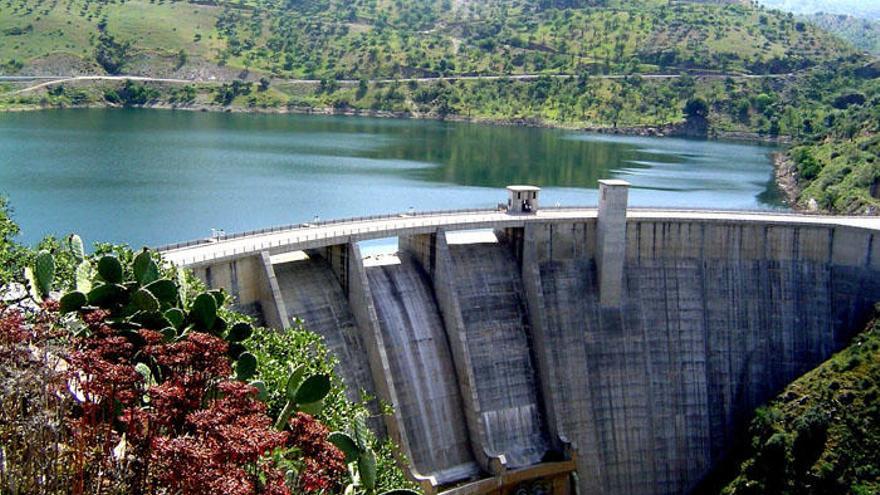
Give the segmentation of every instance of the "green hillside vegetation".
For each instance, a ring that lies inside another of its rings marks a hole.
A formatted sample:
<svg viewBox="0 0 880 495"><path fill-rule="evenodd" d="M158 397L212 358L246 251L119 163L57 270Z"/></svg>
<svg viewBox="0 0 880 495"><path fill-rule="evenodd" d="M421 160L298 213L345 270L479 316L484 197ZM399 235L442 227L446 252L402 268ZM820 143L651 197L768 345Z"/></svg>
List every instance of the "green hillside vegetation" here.
<svg viewBox="0 0 880 495"><path fill-rule="evenodd" d="M848 15L828 14L820 13L808 16L807 19L821 28L837 35L850 42L858 49L867 51L873 54L880 54L880 21L863 19Z"/></svg>
<svg viewBox="0 0 880 495"><path fill-rule="evenodd" d="M163 73L174 63L182 49L188 59L209 59L212 53L224 47L226 43L213 35L220 9L212 6L196 6L185 3L156 4L148 1L134 0L123 3L110 2L72 1L40 1L23 2L5 1L0 5L0 63L4 64L0 71L9 74L34 71L55 74L112 72L101 67L98 58L103 41L112 40L110 32L125 33L119 43L130 44L123 55L125 72ZM195 41L204 31L206 39Z"/></svg>
<svg viewBox="0 0 880 495"><path fill-rule="evenodd" d="M808 15L822 12L826 13L837 14L851 15L862 18L880 20L880 5L868 0L758 0L758 2L768 7L796 13Z"/></svg>
<svg viewBox="0 0 880 495"><path fill-rule="evenodd" d="M797 380L768 405L758 410L750 428L751 440L737 477L721 492L726 495L769 494L841 494L866 495L880 493L880 361L880 322L875 321L845 349L817 368Z"/></svg>
<svg viewBox="0 0 880 495"><path fill-rule="evenodd" d="M789 153L795 163L803 186L799 201L802 205L817 206L821 209L856 214L878 214L880 210L880 130L880 84L876 78L859 91L849 88L838 93L834 103L837 108L823 119L821 129L815 134L805 139Z"/></svg>
<svg viewBox="0 0 880 495"><path fill-rule="evenodd" d="M172 107L282 112L327 112L444 118L645 133L792 140L797 146L790 155L797 181L794 202L803 207L850 213L877 212L876 107L877 68L852 45L790 14L737 3L694 3L659 0L488 0L477 2L377 0L333 1L227 0L193 3L149 0L0 0L0 73L120 74L187 79L188 84L105 81L71 81L16 95L20 84L0 86L0 110L91 105ZM498 79L412 80L417 77L494 76ZM656 78L657 72L682 76Z"/></svg>
<svg viewBox="0 0 880 495"><path fill-rule="evenodd" d="M489 0L478 2L455 2L451 0L391 1L387 0L315 1L245 0L191 3L156 0L1 0L0 5L0 59L7 74L32 72L91 73L101 69L98 53L108 39L126 46L121 72L132 74L223 74L225 70L251 70L284 78L390 78L410 75L614 72L645 72L683 68L780 74L829 60L848 50L842 42L788 15L741 5L670 4L664 0L529 1L521 0Z"/></svg>

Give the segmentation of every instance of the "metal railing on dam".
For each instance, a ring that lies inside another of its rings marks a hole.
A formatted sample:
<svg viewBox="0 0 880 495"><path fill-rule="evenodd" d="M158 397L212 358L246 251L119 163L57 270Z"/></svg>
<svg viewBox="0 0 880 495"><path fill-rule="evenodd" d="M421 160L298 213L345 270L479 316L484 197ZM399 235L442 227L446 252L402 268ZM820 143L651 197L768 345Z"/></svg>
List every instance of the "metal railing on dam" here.
<svg viewBox="0 0 880 495"><path fill-rule="evenodd" d="M456 494L499 492L540 479L557 494L575 469L581 494L667 495L688 493L722 461L758 406L843 346L862 328L880 294L880 218L816 216L790 213L627 208L625 184L602 184L599 207L541 209L525 215L485 209L378 216L279 227L164 247L165 259L190 268L211 287L227 289L237 304L275 328L288 328L296 317L322 336L340 358L340 373L351 391L365 390L395 407L382 425L409 460L410 475L431 493L452 486ZM398 256L365 264L358 241L398 236ZM495 240L470 241L446 235L447 231L494 229Z"/></svg>

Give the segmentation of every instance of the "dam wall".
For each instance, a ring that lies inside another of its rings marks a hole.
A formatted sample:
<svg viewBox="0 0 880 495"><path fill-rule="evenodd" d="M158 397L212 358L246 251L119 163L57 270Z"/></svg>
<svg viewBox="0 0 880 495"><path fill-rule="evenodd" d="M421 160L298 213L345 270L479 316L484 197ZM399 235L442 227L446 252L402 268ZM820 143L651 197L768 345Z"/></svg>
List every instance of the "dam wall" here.
<svg viewBox="0 0 880 495"><path fill-rule="evenodd" d="M314 254L306 258L282 262L273 266L289 321L300 319L307 328L323 337L329 349L339 360L338 369L346 384L349 398L359 400L361 390L373 395L375 392L365 344L357 325L345 291L330 261L319 255Z"/></svg>
<svg viewBox="0 0 880 495"><path fill-rule="evenodd" d="M582 224L537 225L526 230L535 246L544 319L542 340L549 350L554 368L549 386L561 400L555 398L561 431L578 447L581 488L586 493L689 493L725 455L757 406L771 398L786 385L845 346L854 333L862 329L880 295L880 260L876 260L876 232L840 227L767 226L739 223L679 222L658 220L628 223L622 289L619 306L608 307L602 303L597 261L588 248L594 230Z"/></svg>
<svg viewBox="0 0 880 495"><path fill-rule="evenodd" d="M246 250L190 265L213 287L225 287L244 308L260 309L266 322L300 318L340 357L340 370L350 390L367 389L396 408L380 427L401 444L413 476L429 493L450 488L450 493L508 493L537 483L554 493L599 494L689 494L722 462L750 420L754 409L848 343L865 324L880 296L880 220L736 213L626 210L626 185L610 181L599 188L604 207L615 211L546 209L533 214L478 213L426 219L407 217L334 230L322 238L312 227L288 242L256 244L272 256L256 256ZM390 262L364 261L356 244L360 239L399 234L399 254ZM461 235L456 231L495 228L494 238Z"/></svg>
<svg viewBox="0 0 880 495"><path fill-rule="evenodd" d="M398 401L396 405L404 422L403 427L409 434L411 462L420 472L432 474L440 484L465 479L478 474L479 468L472 453L456 374L443 321L428 275L414 259L402 255L398 263L369 267L367 272L387 355L390 361L390 376L396 385Z"/></svg>

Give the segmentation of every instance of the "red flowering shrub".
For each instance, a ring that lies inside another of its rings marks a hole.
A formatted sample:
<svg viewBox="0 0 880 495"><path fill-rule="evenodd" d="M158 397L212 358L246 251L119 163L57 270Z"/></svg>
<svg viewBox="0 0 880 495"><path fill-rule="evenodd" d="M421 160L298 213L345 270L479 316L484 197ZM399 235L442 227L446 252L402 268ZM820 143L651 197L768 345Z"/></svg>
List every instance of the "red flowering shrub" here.
<svg viewBox="0 0 880 495"><path fill-rule="evenodd" d="M8 310L0 306L0 312L3 316L0 320L0 345L4 349L11 349L14 345L25 342L29 338L30 334L24 326L24 318L20 311L14 310Z"/></svg>
<svg viewBox="0 0 880 495"><path fill-rule="evenodd" d="M57 316L57 303L47 300L42 307L42 311L37 313L30 323L21 309L13 307L8 307L0 302L0 349L9 352L18 345L31 343L41 344L57 337L62 333L53 328L54 320Z"/></svg>
<svg viewBox="0 0 880 495"><path fill-rule="evenodd" d="M303 492L335 491L340 488L339 481L346 471L345 458L342 452L327 440L330 431L309 414L299 412L288 421L291 429L288 445L298 449L302 454L303 467L299 477L299 486Z"/></svg>
<svg viewBox="0 0 880 495"><path fill-rule="evenodd" d="M275 431L265 405L256 399L256 389L241 382L226 379L231 374L226 341L205 333L191 332L179 341L164 342L162 334L149 330L134 332L119 331L108 325L105 312L92 311L82 315L90 333L72 340L73 351L69 355L68 378L81 405L69 421L78 451L83 453L77 466L81 476L73 491L83 491L88 481L112 471L123 461L127 467L126 482L133 492L147 487L159 487L190 495L215 494L242 495L259 493L288 494L283 474L262 458L287 444L287 433ZM152 363L150 369L162 378L161 383L149 383L136 366L146 362Z"/></svg>
<svg viewBox="0 0 880 495"><path fill-rule="evenodd" d="M190 413L186 419L186 426L191 434L183 436L163 436L153 439L152 460L162 485L187 493L198 494L221 493L246 495L259 492L258 474L281 481L281 485L272 487L275 493L285 493L282 475L268 464L260 462L263 456L286 443L287 433L271 430L272 421L265 413L265 405L255 399L256 389L240 382L226 381L218 386L221 398L212 402L208 408Z"/></svg>
<svg viewBox="0 0 880 495"><path fill-rule="evenodd" d="M334 365L317 355L296 351L297 366L289 356L271 353L262 360L250 352L255 329L225 308L228 297L220 291L203 291L192 297L186 276L159 266L147 249L135 255L129 251L90 260L71 238L70 258L57 267L50 252L40 251L29 273L28 298L16 300L25 311L0 311L0 461L0 493L94 494L155 493L162 495L242 495L341 492L348 475L345 455L328 439L329 429L301 410L320 411L333 385L329 371ZM265 382L260 363L272 363L281 355L286 365L284 384ZM339 429L354 406L341 401L341 387L330 403ZM57 302L53 277L55 272L78 277ZM280 396L266 385L283 390L283 404L274 422L267 409ZM366 479L377 479L374 466ZM366 491L377 488L372 480Z"/></svg>

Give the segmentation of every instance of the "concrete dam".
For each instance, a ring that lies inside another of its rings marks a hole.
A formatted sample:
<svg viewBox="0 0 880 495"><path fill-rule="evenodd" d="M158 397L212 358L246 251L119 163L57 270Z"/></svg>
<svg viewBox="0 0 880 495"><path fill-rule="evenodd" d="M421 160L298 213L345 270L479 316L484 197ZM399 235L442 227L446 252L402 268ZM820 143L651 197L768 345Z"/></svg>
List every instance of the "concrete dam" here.
<svg viewBox="0 0 880 495"><path fill-rule="evenodd" d="M538 484L545 492L590 494L689 494L725 458L756 407L841 348L864 326L880 296L880 218L823 217L793 214L627 209L627 183L602 180L598 208L538 208L536 188L511 188L508 208L387 216L295 225L162 247L165 259L190 268L210 286L226 288L240 308L276 328L289 328L296 317L322 336L340 361L340 372L353 398L363 389L394 406L394 413L374 422L374 429L395 439L409 460L409 473L428 493L509 493ZM398 237L398 255L364 259L359 241Z"/></svg>

